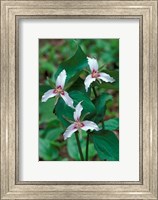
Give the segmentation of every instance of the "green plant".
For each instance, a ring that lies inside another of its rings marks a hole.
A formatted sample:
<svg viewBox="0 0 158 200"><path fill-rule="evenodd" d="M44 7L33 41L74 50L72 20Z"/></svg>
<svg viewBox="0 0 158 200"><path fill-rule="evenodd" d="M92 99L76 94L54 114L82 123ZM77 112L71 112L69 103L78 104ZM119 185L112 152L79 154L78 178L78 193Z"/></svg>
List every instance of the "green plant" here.
<svg viewBox="0 0 158 200"><path fill-rule="evenodd" d="M57 149L59 148L66 147L70 157L76 160L89 160L98 155L101 160L119 160L119 141L113 131L118 130L119 121L116 117L105 121L105 112L112 101L114 97L107 91L112 90L118 90L118 70L107 70L106 67L99 67L96 59L88 57L81 49L80 45L76 45L78 46L75 54L67 60L60 64L54 76L46 80L47 85L43 86L40 86L40 99L42 99L40 106L42 109L41 116L43 117L44 113L50 112L50 116L49 119L41 131L40 136L42 140L40 144L43 148L40 154L44 160L63 160L59 154ZM43 151L49 155L44 158ZM60 138L60 142L55 140L54 138ZM45 117L42 122L46 121ZM52 122L54 124L52 130ZM68 158L65 157L64 160Z"/></svg>

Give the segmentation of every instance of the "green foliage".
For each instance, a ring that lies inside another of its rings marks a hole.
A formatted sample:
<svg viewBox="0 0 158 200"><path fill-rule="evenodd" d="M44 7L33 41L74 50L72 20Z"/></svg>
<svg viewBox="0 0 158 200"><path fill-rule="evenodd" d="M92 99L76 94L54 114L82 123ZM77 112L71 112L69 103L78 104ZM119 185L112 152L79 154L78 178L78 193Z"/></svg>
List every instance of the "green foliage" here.
<svg viewBox="0 0 158 200"><path fill-rule="evenodd" d="M104 93L102 94L98 97L96 98L94 103L96 108L96 114L93 119L93 121L95 121L97 123L102 121L103 119L104 121L104 117L106 109L106 103L110 100L112 100L112 96L107 93Z"/></svg>
<svg viewBox="0 0 158 200"><path fill-rule="evenodd" d="M103 71L108 74L115 79L115 82L112 84L103 82L98 86L101 88L103 88L107 90L110 89L119 90L119 72L118 71L104 70Z"/></svg>
<svg viewBox="0 0 158 200"><path fill-rule="evenodd" d="M60 65L59 66L59 67L55 75L56 79L57 77L62 70L65 69L67 73L67 81L68 81L76 75L76 73L80 72L81 71L87 67L88 67L88 64L86 56L83 52L81 48L80 47L79 45L76 52L71 58L64 62Z"/></svg>
<svg viewBox="0 0 158 200"><path fill-rule="evenodd" d="M105 131L101 130L102 131L97 132L91 136L94 143L94 146L98 154L100 159L103 160L114 161L118 161L119 159L119 143L118 139L113 132L109 131Z"/></svg>
<svg viewBox="0 0 158 200"><path fill-rule="evenodd" d="M76 133L72 135L72 137L68 139L67 144L68 153L70 157L74 159L79 161L80 159L80 155L78 149L77 143L75 138L75 134L79 134L77 131ZM94 146L91 142L89 145L90 152L89 150L89 159L91 160L96 154L97 153L95 149L94 150ZM79 135L80 137L80 142L82 149L84 156L86 152L86 142L85 138L81 135Z"/></svg>
<svg viewBox="0 0 158 200"><path fill-rule="evenodd" d="M58 152L56 148L52 146L49 140L44 139L40 138L39 141L39 156L45 160L52 160L57 158L58 156Z"/></svg>
<svg viewBox="0 0 158 200"><path fill-rule="evenodd" d="M87 96L87 95L91 93L87 93L84 86L84 82L83 84L84 80L83 79L79 77L73 84L69 89L68 91L73 91L77 90L83 93Z"/></svg>
<svg viewBox="0 0 158 200"><path fill-rule="evenodd" d="M74 107L80 102L82 102L83 109L81 117L81 120L89 120L94 122L103 129L99 131L94 131L90 133L88 160L96 160L119 161L119 142L118 138L112 131L118 132L119 128L119 116L118 112L119 98L119 39L79 39L75 40L67 39L65 40L40 40L39 47L39 109L39 156L40 160L62 161L73 160L77 161L81 160L75 136L75 134L79 134L79 140L85 160L86 150L87 134L85 131L81 131L82 133L75 132L72 136L65 141L63 135L66 129L74 120L73 115L74 111L71 107L67 106L61 97L54 97L49 99L45 102L41 102L43 94L49 90L56 87L55 82L60 72L65 69L67 74L66 83L64 89L74 101ZM87 56L96 58L98 62L100 72L105 72L115 79L115 83L109 83L94 81L86 93L84 82L85 78L90 72L87 60ZM93 87L95 88L97 95L97 98L93 91Z"/></svg>
<svg viewBox="0 0 158 200"><path fill-rule="evenodd" d="M69 94L74 101L74 103L75 107L78 103L82 101L83 111L82 113L83 115L88 114L87 117L93 116L94 115L96 110L94 105L86 94L83 93L79 91L71 91ZM68 126L71 124L66 120L66 118L70 120L74 121L73 115L74 111L75 110L71 108L65 104L62 98L60 98L55 108L55 112L58 118L66 128Z"/></svg>
<svg viewBox="0 0 158 200"><path fill-rule="evenodd" d="M48 101L44 102L39 102L39 111L40 119L40 123L45 122L49 122L54 119L56 119L56 117L54 113L53 112L54 108L55 98L50 98L52 99L48 99Z"/></svg>
<svg viewBox="0 0 158 200"><path fill-rule="evenodd" d="M48 129L46 129L47 134L46 135L46 139L50 141L54 141L55 140L64 132L63 128L59 127L58 128Z"/></svg>
<svg viewBox="0 0 158 200"><path fill-rule="evenodd" d="M119 130L119 119L117 118L112 118L114 119L110 119L106 121L104 121L104 126L105 130L114 131L115 130Z"/></svg>

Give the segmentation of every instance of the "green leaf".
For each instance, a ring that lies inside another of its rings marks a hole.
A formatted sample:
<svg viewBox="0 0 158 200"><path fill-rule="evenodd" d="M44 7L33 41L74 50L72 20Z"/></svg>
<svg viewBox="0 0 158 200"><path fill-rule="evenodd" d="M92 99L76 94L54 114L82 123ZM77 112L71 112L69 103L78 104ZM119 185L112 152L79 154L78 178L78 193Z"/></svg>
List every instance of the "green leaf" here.
<svg viewBox="0 0 158 200"><path fill-rule="evenodd" d="M47 128L46 126L47 129L58 128L60 126L60 122L57 117L54 119L48 123L47 124Z"/></svg>
<svg viewBox="0 0 158 200"><path fill-rule="evenodd" d="M119 90L119 71L114 70L116 71L106 70L102 70L102 72L104 72L108 74L115 79L115 82L111 83L106 83L102 81L103 82L99 85L97 85L101 88L103 88L107 90L108 89L112 89Z"/></svg>
<svg viewBox="0 0 158 200"><path fill-rule="evenodd" d="M59 67L55 75L56 79L57 77L62 70L65 69L67 73L67 78L66 80L67 82L79 72L86 68L88 66L87 57L84 53L80 47L79 45L78 48L76 52L71 58L64 62L60 65L59 66Z"/></svg>
<svg viewBox="0 0 158 200"><path fill-rule="evenodd" d="M79 77L69 89L68 91L78 90L79 91L85 94L87 95L85 96L90 95L90 90L87 91L89 92L86 92L84 84L84 80L83 79Z"/></svg>
<svg viewBox="0 0 158 200"><path fill-rule="evenodd" d="M94 142L94 146L97 152L100 159L103 160L114 161L118 161L119 159L119 141L118 139L113 132L109 131L104 131L102 130L93 134L91 134L92 141Z"/></svg>
<svg viewBox="0 0 158 200"><path fill-rule="evenodd" d="M67 148L69 156L75 160L81 161L79 160L81 160L80 155L78 149L77 143L76 141L75 134L80 134L77 132L75 132L71 137L67 139ZM82 140L80 137L80 142L83 154L84 156L83 147L86 146L85 140Z"/></svg>
<svg viewBox="0 0 158 200"><path fill-rule="evenodd" d="M82 115L83 116L87 113L91 113L85 118L88 118L94 115L96 111L95 108L94 104L91 101L88 96L87 96L83 93L79 91L73 91L69 93L70 97L74 100L74 105L76 106L80 101L84 101L82 103L83 108ZM66 105L62 98L60 98L55 108L55 112L58 118L62 123L65 127L69 126L70 123L64 118L66 117L71 120L74 121L73 115L74 111L75 110Z"/></svg>
<svg viewBox="0 0 158 200"><path fill-rule="evenodd" d="M51 143L54 147L58 147L61 151L62 147L64 147L66 145L66 141L62 141L64 140L60 141L56 140L57 141L51 141Z"/></svg>
<svg viewBox="0 0 158 200"><path fill-rule="evenodd" d="M51 145L49 141L45 139L39 138L39 155L41 159L42 157L42 159L47 161L49 160L53 160L57 158L58 156L58 150L52 146Z"/></svg>
<svg viewBox="0 0 158 200"><path fill-rule="evenodd" d="M45 102L39 102L39 112L40 118L39 116L40 123L45 122L50 122L52 120L56 119L56 117L54 113L53 112L55 100L55 98L51 98L49 99Z"/></svg>
<svg viewBox="0 0 158 200"><path fill-rule="evenodd" d="M78 73L72 77L69 81L65 86L65 88L64 86L65 90L69 91L69 87L70 89L76 82L79 77L79 76L81 72Z"/></svg>
<svg viewBox="0 0 158 200"><path fill-rule="evenodd" d="M110 100L112 100L112 96L111 95L107 93L104 93L102 94L96 99L94 103L96 108L96 114L92 121L95 121L96 123L101 122L104 118L106 107L106 103Z"/></svg>
<svg viewBox="0 0 158 200"><path fill-rule="evenodd" d="M106 121L104 121L104 126L105 130L114 131L115 130L119 130L119 118L112 118L114 119L110 119Z"/></svg>
<svg viewBox="0 0 158 200"><path fill-rule="evenodd" d="M40 137L44 137L45 133L45 131L41 129L39 129L39 135Z"/></svg>
<svg viewBox="0 0 158 200"><path fill-rule="evenodd" d="M72 120L73 120L73 115L74 109L73 109L65 104L65 103L62 98L59 98L58 102L55 107L55 113L58 118L62 124L65 128L69 126L71 124L65 119Z"/></svg>
<svg viewBox="0 0 158 200"><path fill-rule="evenodd" d="M47 139L50 141L56 140L63 132L64 131L63 128L59 127L58 128L48 129L46 129L46 134L45 132L46 136L46 140Z"/></svg>
<svg viewBox="0 0 158 200"><path fill-rule="evenodd" d="M77 132L75 132L71 137L67 139L67 147L69 156L75 160L81 161L79 160L81 160L77 144L75 136L75 134L80 134ZM94 144L93 143L89 143L89 147L88 160L92 160L92 159L97 153L94 147ZM86 138L83 138L83 135L79 135L79 138L83 154L83 155L85 159L86 149Z"/></svg>
<svg viewBox="0 0 158 200"><path fill-rule="evenodd" d="M88 152L89 150L88 155L88 160L92 160L93 157L97 155L97 153L94 147L94 144L93 143L89 143ZM84 147L85 149L86 152L86 147Z"/></svg>

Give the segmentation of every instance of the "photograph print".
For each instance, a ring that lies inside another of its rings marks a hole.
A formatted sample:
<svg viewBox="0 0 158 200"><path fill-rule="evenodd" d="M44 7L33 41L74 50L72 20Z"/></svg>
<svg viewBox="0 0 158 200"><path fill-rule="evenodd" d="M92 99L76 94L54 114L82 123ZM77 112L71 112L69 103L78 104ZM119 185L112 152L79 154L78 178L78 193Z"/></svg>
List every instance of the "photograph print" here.
<svg viewBox="0 0 158 200"><path fill-rule="evenodd" d="M119 39L39 39L39 161L119 161Z"/></svg>

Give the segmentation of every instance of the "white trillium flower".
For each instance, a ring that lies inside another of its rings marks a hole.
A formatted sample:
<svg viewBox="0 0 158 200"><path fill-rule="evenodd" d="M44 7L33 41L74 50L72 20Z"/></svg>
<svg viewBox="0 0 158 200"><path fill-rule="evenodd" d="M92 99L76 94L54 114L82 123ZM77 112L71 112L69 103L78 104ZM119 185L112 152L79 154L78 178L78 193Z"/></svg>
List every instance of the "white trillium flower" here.
<svg viewBox="0 0 158 200"><path fill-rule="evenodd" d="M96 81L97 79L100 80L104 81L105 82L109 82L111 83L115 81L109 74L102 72L103 73L98 72L98 63L96 59L95 58L91 58L87 57L88 60L88 64L90 68L91 72L91 74L87 76L84 82L86 91L87 93L89 86L90 86L92 82Z"/></svg>
<svg viewBox="0 0 158 200"><path fill-rule="evenodd" d="M64 91L64 87L66 79L66 72L64 69L58 76L56 80L56 88L54 89L49 90L45 93L44 94L42 97L42 102L45 102L50 98L57 96L61 96L67 105L73 108L74 108L73 104L73 100L72 99L66 91Z"/></svg>
<svg viewBox="0 0 158 200"><path fill-rule="evenodd" d="M96 131L100 130L100 129L97 124L91 121L85 120L86 121L81 121L80 119L81 113L83 109L82 104L81 106L81 102L79 103L78 103L75 109L74 116L73 114L74 118L74 121L75 119L74 123L71 124L66 130L63 135L64 135L64 140L72 136L73 133L81 129L85 131L90 130L96 130Z"/></svg>

